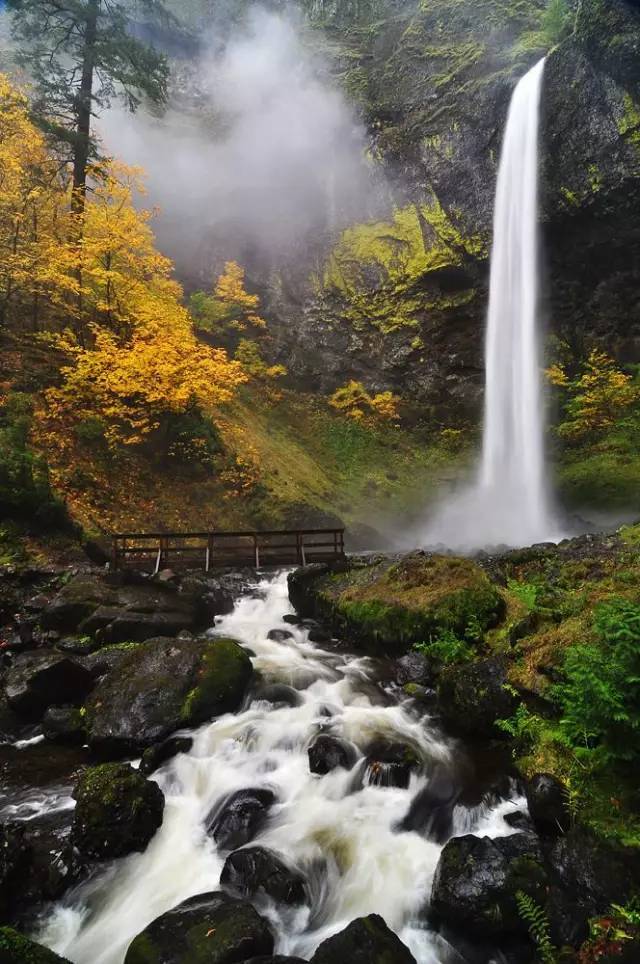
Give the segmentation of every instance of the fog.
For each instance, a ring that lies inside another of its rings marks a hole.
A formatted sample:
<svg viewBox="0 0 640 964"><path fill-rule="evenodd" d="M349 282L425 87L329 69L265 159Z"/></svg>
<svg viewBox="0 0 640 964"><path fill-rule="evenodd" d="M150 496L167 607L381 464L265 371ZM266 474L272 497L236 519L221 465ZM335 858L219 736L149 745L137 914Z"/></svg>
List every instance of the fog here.
<svg viewBox="0 0 640 964"><path fill-rule="evenodd" d="M286 16L255 7L221 48L214 34L207 40L198 63L179 67L177 101L161 118L141 111L133 115L116 105L100 118L100 131L107 151L146 170L149 201L162 210L155 227L161 244L188 277L208 274L229 256L263 268L290 259L353 220L374 214L381 187L367 157L365 132L340 90L330 81L326 65L309 52L303 38L303 25ZM198 91L188 90L189 80L197 80Z"/></svg>

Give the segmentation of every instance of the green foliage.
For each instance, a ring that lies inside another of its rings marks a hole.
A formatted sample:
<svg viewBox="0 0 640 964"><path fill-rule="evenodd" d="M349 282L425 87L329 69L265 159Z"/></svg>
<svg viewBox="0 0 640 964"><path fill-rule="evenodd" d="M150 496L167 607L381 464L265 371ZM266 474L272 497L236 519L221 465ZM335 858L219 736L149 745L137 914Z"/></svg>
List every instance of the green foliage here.
<svg viewBox="0 0 640 964"><path fill-rule="evenodd" d="M508 582L508 590L513 595L529 610L533 610L536 606L537 599L540 591L540 587L534 583L528 582L522 582L511 578Z"/></svg>
<svg viewBox="0 0 640 964"><path fill-rule="evenodd" d="M528 752L539 740L548 723L537 715L532 713L524 704L520 704L512 717L496 721L497 727L513 738L518 749L522 752Z"/></svg>
<svg viewBox="0 0 640 964"><path fill-rule="evenodd" d="M0 518L24 519L44 525L56 526L67 523L66 512L63 505L55 499L50 486L48 468L44 459L34 452L30 440L33 410L31 397L22 393L10 393L0 407Z"/></svg>
<svg viewBox="0 0 640 964"><path fill-rule="evenodd" d="M573 16L567 0L547 0L546 8L541 12L539 29L526 32L520 39L516 49L518 53L526 51L537 50L544 52L554 47L567 37L573 27Z"/></svg>
<svg viewBox="0 0 640 964"><path fill-rule="evenodd" d="M462 664L470 661L475 655L474 649L464 640L451 631L445 630L433 639L427 642L417 644L414 649L423 654L436 663L444 666Z"/></svg>
<svg viewBox="0 0 640 964"><path fill-rule="evenodd" d="M530 935L537 948L542 964L556 964L558 958L556 950L551 940L549 919L544 909L531 897L522 891L517 891L516 896L516 901L520 917L528 926Z"/></svg>
<svg viewBox="0 0 640 964"><path fill-rule="evenodd" d="M621 599L599 605L595 611L594 627L599 642L581 644L568 648L564 663L565 681L554 688L554 695L562 709L560 728L577 751L596 751L603 760L612 762L635 761L640 755L640 605Z"/></svg>
<svg viewBox="0 0 640 964"><path fill-rule="evenodd" d="M223 452L223 445L218 431L213 421L201 411L198 406L192 406L184 413L172 413L167 417L165 442L167 456L173 461L185 464L198 464L205 467L213 466L217 457Z"/></svg>

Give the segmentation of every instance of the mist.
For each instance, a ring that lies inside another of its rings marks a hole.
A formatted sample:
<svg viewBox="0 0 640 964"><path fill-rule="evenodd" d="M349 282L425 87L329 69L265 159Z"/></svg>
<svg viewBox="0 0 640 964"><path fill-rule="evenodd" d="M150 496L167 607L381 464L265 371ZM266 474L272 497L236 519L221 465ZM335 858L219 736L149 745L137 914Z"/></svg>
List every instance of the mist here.
<svg viewBox="0 0 640 964"><path fill-rule="evenodd" d="M308 253L347 224L374 214L383 191L370 161L366 161L367 135L341 92L329 79L326 67L304 44L302 23L281 14L254 7L243 26L236 29L220 49L211 35L196 65L180 68L174 105L160 118L141 111L133 115L115 106L100 119L100 132L107 151L147 171L148 202L160 208L156 229L161 247L174 258L183 276L199 280L208 276L225 260L232 257L262 270ZM198 89L186 90L195 79Z"/></svg>

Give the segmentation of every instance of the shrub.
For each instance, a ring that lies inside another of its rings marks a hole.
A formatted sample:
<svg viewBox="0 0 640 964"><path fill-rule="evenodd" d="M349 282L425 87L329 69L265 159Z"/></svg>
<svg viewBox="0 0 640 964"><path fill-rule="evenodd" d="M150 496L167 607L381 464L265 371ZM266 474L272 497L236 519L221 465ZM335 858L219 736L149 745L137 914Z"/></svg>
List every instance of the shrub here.
<svg viewBox="0 0 640 964"><path fill-rule="evenodd" d="M553 692L562 709L561 729L576 750L598 750L605 762L635 761L640 755L640 605L624 600L614 600L596 608L594 626L598 641L569 647L564 664L565 681L555 686Z"/></svg>

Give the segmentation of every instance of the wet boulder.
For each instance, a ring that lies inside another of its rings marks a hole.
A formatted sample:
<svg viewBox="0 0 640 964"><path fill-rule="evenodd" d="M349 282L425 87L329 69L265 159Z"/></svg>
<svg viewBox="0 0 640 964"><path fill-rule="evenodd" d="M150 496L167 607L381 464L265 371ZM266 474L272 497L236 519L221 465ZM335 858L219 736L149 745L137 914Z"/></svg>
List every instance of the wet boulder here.
<svg viewBox="0 0 640 964"><path fill-rule="evenodd" d="M336 964L342 962L353 964L416 964L415 959L409 950L379 915L372 914L366 917L359 918L350 923L347 928L323 942L316 951L311 960L311 964Z"/></svg>
<svg viewBox="0 0 640 964"><path fill-rule="evenodd" d="M0 964L70 964L67 959L63 958L41 945L36 943L10 927L0 927Z"/></svg>
<svg viewBox="0 0 640 964"><path fill-rule="evenodd" d="M430 775L428 783L412 800L407 814L399 826L399 830L419 832L437 843L444 843L451 835L453 827L453 811L460 794L460 784L454 773L444 765L438 763Z"/></svg>
<svg viewBox="0 0 640 964"><path fill-rule="evenodd" d="M604 840L581 828L575 828L556 839L546 853L551 882L549 908L552 934L557 943L576 947L588 936L588 919L607 914L612 904L625 905L635 893L640 892L640 870L636 849Z"/></svg>
<svg viewBox="0 0 640 964"><path fill-rule="evenodd" d="M190 737L171 737L161 743L149 748L143 753L139 770L139 772L146 776L150 775L171 759L182 753L189 753L193 745L193 739Z"/></svg>
<svg viewBox="0 0 640 964"><path fill-rule="evenodd" d="M72 842L84 859L113 859L134 852L143 852L162 823L164 807L164 795L156 783L148 780L127 764L105 764L86 770L80 778L74 792L77 803L73 819Z"/></svg>
<svg viewBox="0 0 640 964"><path fill-rule="evenodd" d="M480 937L501 937L506 934L527 934L527 925L519 912L516 896L520 890L542 907L546 901L548 881L538 839L532 834L517 833L511 836L494 839L470 835L454 838L447 843L441 854L434 878L431 897L431 910L436 917L455 928L464 929Z"/></svg>
<svg viewBox="0 0 640 964"><path fill-rule="evenodd" d="M303 701L301 694L293 687L283 683L274 683L261 686L256 692L253 698L259 701L265 701L270 703L275 707L296 707L301 705Z"/></svg>
<svg viewBox="0 0 640 964"><path fill-rule="evenodd" d="M556 835L567 831L570 826L570 817L568 805L568 790L558 779L549 774L541 773L535 775L527 782L525 790L530 816L540 833Z"/></svg>
<svg viewBox="0 0 640 964"><path fill-rule="evenodd" d="M307 898L304 878L299 872L288 865L277 855L268 849L260 847L248 847L233 852L227 857L220 879L223 887L243 897L254 898L258 897L269 898L275 902L290 905L299 905L306 902Z"/></svg>
<svg viewBox="0 0 640 964"><path fill-rule="evenodd" d="M48 652L21 655L15 659L5 678L5 691L8 702L14 712L26 720L40 720L49 706L81 703L93 687L94 681L90 672L78 662L58 653Z"/></svg>
<svg viewBox="0 0 640 964"><path fill-rule="evenodd" d="M205 961L209 964L236 964L255 957L271 955L274 945L274 939L268 924L249 903L215 891L190 898L155 920L133 940L128 949L124 964L198 964Z"/></svg>
<svg viewBox="0 0 640 964"><path fill-rule="evenodd" d="M394 666L394 674L396 683L400 686L405 686L411 684L427 685L430 681L432 677L432 665L430 660L423 654L417 651L411 651L396 660Z"/></svg>
<svg viewBox="0 0 640 964"><path fill-rule="evenodd" d="M216 617L230 614L234 608L234 597L232 592L218 579L206 576L192 575L183 577L181 584L181 595L193 598L196 604L199 624L209 627L213 625Z"/></svg>
<svg viewBox="0 0 640 964"><path fill-rule="evenodd" d="M287 642L294 639L294 635L291 631L282 629L270 629L267 634L267 639L280 643Z"/></svg>
<svg viewBox="0 0 640 964"><path fill-rule="evenodd" d="M45 714L42 723L43 733L46 739L52 742L70 746L83 746L86 742L86 731L83 711L77 707L69 706L55 706L48 709Z"/></svg>
<svg viewBox="0 0 640 964"><path fill-rule="evenodd" d="M97 686L87 704L87 719L88 742L94 752L106 759L133 754L167 738L170 734L185 726L197 726L220 714L237 710L241 704L253 671L250 659L237 642L220 638L203 640L158 638L126 648L124 657L118 661L116 671L107 674Z"/></svg>
<svg viewBox="0 0 640 964"><path fill-rule="evenodd" d="M420 768L421 762L413 748L406 744L377 741L368 748L366 756L366 776L367 782L373 785L406 789L409 785L411 773Z"/></svg>
<svg viewBox="0 0 640 964"><path fill-rule="evenodd" d="M208 831L222 850L233 850L239 848L250 842L260 831L267 821L269 812L276 800L275 794L266 788L240 790L228 796L207 820Z"/></svg>
<svg viewBox="0 0 640 964"><path fill-rule="evenodd" d="M103 577L97 575L79 575L71 579L60 591L50 604L42 611L41 622L43 628L67 632L75 632L79 625L99 607L117 604L117 594L115 588L107 584Z"/></svg>
<svg viewBox="0 0 640 964"><path fill-rule="evenodd" d="M310 771L315 774L324 775L338 768L350 770L356 762L357 754L353 746L338 737L328 734L320 734L308 748L308 754Z"/></svg>
<svg viewBox="0 0 640 964"><path fill-rule="evenodd" d="M8 823L0 826L0 920L8 919L14 902L15 888L24 877L30 864L31 857L30 848L26 835L26 829L23 824L15 823Z"/></svg>
<svg viewBox="0 0 640 964"><path fill-rule="evenodd" d="M495 727L496 720L510 717L515 710L518 701L506 687L507 662L501 657L492 657L460 666L450 666L443 671L439 679L437 693L440 712L446 723L455 731L473 737L489 739L500 735L500 731Z"/></svg>

